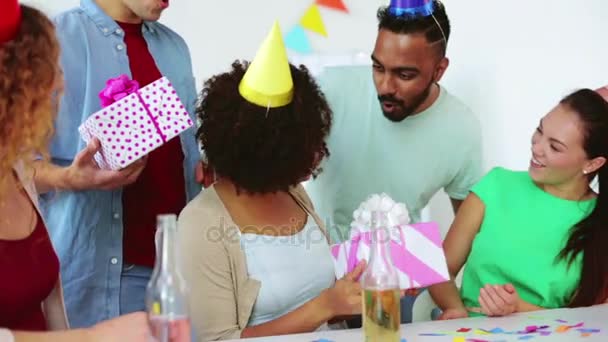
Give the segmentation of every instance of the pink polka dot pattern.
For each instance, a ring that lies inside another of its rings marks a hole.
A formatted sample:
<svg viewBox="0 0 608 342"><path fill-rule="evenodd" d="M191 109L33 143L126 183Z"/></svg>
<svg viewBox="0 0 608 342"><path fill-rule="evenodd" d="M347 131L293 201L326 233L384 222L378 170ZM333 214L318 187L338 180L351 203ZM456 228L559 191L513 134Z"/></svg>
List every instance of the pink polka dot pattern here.
<svg viewBox="0 0 608 342"><path fill-rule="evenodd" d="M118 170L127 166L193 126L191 118L168 79L164 77L137 91L145 103L145 107L137 94L131 94L93 114L79 127L79 131L84 141L87 142L96 137L101 141L102 151L95 156L95 160L102 169Z"/></svg>

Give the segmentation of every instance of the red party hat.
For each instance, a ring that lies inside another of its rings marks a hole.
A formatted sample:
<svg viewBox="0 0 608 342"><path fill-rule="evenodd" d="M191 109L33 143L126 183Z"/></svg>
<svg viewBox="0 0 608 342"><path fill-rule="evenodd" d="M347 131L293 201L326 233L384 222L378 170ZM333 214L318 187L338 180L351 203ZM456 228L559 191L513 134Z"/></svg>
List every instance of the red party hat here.
<svg viewBox="0 0 608 342"><path fill-rule="evenodd" d="M0 0L1 4L0 5L0 44L7 42L13 39L18 32L21 21L21 9L18 0Z"/></svg>

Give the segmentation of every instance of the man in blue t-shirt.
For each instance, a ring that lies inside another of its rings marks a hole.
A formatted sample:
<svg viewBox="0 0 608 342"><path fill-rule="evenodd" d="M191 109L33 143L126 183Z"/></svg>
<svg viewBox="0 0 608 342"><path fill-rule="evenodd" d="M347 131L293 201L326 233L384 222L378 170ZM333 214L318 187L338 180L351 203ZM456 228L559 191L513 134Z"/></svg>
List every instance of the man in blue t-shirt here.
<svg viewBox="0 0 608 342"><path fill-rule="evenodd" d="M395 200L406 204L413 222L420 221L421 211L440 189L444 189L451 199L455 211L481 175L481 135L479 121L469 108L438 84L449 65L446 50L450 32L450 25L444 6L438 1L430 1L432 12L420 15L402 15L392 5L378 11L379 27L376 43L371 57L373 64L371 69L367 66L348 66L328 67L319 75L319 83L334 113L334 122L328 141L331 156L322 164L323 173L305 185L318 213L326 222L333 241L340 242L349 239L353 212L370 194L386 192ZM403 303L402 318L404 322L410 321L413 298L408 296Z"/></svg>

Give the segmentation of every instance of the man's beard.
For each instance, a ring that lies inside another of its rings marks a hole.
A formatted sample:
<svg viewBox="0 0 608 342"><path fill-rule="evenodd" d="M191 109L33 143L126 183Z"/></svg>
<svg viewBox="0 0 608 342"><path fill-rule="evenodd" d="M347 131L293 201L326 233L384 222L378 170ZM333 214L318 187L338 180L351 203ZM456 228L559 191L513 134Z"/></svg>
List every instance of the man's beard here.
<svg viewBox="0 0 608 342"><path fill-rule="evenodd" d="M412 115L421 104L427 99L434 83L433 79L429 84L422 93L419 94L414 97L409 105L407 105L401 100L396 99L393 95L379 95L378 99L382 108L382 102L389 102L393 104L394 110L391 112L385 112L383 108L382 110L385 117L391 121L396 122L400 122Z"/></svg>

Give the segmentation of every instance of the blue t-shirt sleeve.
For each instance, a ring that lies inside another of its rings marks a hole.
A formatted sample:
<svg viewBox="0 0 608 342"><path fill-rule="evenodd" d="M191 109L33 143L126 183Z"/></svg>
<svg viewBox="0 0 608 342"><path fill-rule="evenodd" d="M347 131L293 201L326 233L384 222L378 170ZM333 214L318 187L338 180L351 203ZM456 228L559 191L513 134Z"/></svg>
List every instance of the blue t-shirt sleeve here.
<svg viewBox="0 0 608 342"><path fill-rule="evenodd" d="M450 198L457 200L464 200L472 188L481 178L483 174L482 169L482 145L481 130L479 122L468 108L464 107L461 111L466 114L460 115L464 118L461 123L460 132L462 143L460 144L463 151L459 152L460 158L459 167L455 176L444 189Z"/></svg>
<svg viewBox="0 0 608 342"><path fill-rule="evenodd" d="M467 156L457 174L455 178L445 187L445 191L451 199L460 200L465 199L474 184L480 180L482 173L481 156L482 158L481 145L481 141L475 141L472 145L472 149L465 154Z"/></svg>

